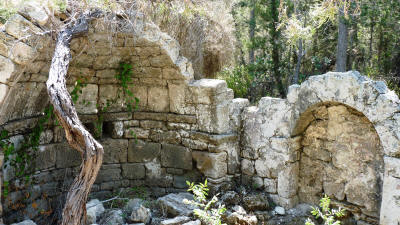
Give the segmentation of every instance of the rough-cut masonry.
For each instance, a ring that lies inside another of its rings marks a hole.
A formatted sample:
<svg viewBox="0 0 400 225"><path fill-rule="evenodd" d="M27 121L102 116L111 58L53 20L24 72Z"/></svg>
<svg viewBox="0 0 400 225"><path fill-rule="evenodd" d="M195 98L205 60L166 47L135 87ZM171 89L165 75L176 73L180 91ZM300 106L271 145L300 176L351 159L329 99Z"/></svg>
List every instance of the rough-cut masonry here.
<svg viewBox="0 0 400 225"><path fill-rule="evenodd" d="M379 218L379 210L381 198L381 193L383 170L383 163L382 150L378 136L373 126L365 116L354 110L343 105L328 105L316 107L309 115L312 118L301 118L305 120L311 121L303 133L301 144L302 146L299 164L299 181L298 194L300 202L318 203L322 193L326 194L341 202L346 201L357 206L350 209L355 214L362 213L374 218Z"/></svg>
<svg viewBox="0 0 400 225"><path fill-rule="evenodd" d="M140 14L132 15L131 22L118 21L118 26L112 26L101 19L92 22L88 36L74 39L71 46L73 60L69 70L68 84L71 91L77 78L84 77L86 81L76 107L83 122L95 133L98 117L103 116L101 139L105 152L104 163L91 193L92 197L103 198L123 188L147 185L155 195L186 190L185 180L198 181L207 178L215 191L227 190L239 182L264 191L278 205L289 209L302 202L315 203L324 193L333 198L336 204L347 208L361 224L375 224L392 225L400 222L400 117L399 98L382 82L370 80L356 72L334 73L311 77L300 85L290 86L287 99L263 97L257 106L250 106L248 99L233 99L233 94L224 81L207 79L194 80L191 63L180 54L179 44L153 24L142 20ZM5 30L0 31L0 129L10 131L10 140L18 145L37 123L45 107L49 104L45 85L55 42L50 34L41 34L49 24L47 14L22 10L5 24ZM13 168L3 168L1 178L8 183L8 196L1 202L4 208L3 217L8 224L26 217L39 221L62 207L63 199L61 193L65 193L78 170L80 155L66 144L63 130L53 121L48 121L40 140L39 151L32 163L36 167L30 186L23 186L21 180L15 178ZM130 112L124 104L124 96L118 96L119 81L113 77L120 62L131 63L134 69L134 78L130 88L140 100L138 110ZM103 107L110 98L116 102L104 113L99 113L98 105ZM4 159L0 153L0 165Z"/></svg>

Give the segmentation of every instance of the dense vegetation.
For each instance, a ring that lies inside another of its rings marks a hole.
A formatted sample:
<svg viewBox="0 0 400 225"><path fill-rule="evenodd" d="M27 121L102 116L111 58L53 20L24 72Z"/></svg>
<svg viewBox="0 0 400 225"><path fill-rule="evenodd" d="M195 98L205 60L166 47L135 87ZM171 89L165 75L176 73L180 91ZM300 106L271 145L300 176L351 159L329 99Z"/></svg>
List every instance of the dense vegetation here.
<svg viewBox="0 0 400 225"><path fill-rule="evenodd" d="M232 9L234 19L237 52L234 66L220 73L220 77L226 79L229 85L235 92L236 97L243 97L250 98L253 102L266 95L284 97L287 91L287 87L293 84L300 83L309 76L324 73L328 71L339 71L358 70L363 74L375 79L385 79L392 89L398 90L400 83L400 1L393 0L251 0L240 0L235 3Z"/></svg>

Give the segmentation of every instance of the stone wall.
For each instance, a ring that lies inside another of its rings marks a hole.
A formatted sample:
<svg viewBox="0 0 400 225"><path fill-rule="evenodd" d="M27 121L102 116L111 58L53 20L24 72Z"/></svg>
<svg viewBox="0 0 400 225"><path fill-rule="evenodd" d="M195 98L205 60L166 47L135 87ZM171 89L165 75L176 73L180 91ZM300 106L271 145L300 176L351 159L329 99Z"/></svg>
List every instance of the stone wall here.
<svg viewBox="0 0 400 225"><path fill-rule="evenodd" d="M155 195L184 190L186 180L197 181L207 178L214 191L230 189L236 180L255 189L265 191L274 203L289 209L302 202L315 203L324 192L335 200L335 204L344 206L363 224L395 224L400 222L399 188L400 184L400 110L398 97L382 82L370 80L356 72L332 73L311 77L300 85L289 86L287 99L263 97L256 106L250 106L248 99L233 99L233 93L224 81L207 79L194 80L191 63L181 55L178 43L152 23L143 20L140 13L135 13L129 21L117 19L116 24L110 24L101 19L93 21L87 36L75 39L71 42L72 60L68 73L68 87L71 91L77 79L83 76L86 83L76 105L81 120L94 134L99 117L103 117L100 141L105 149L104 163L91 193L92 197L104 198L120 189L147 185ZM39 13L23 10L8 21L0 34L0 128L10 131L10 139L17 147L37 123L45 107L49 104L45 85L55 42L52 36L44 31L51 28L51 23L45 12ZM79 169L80 155L67 145L62 128L53 121L48 121L40 139L39 150L33 162L35 169L31 185L25 187L20 179L15 178L12 167L3 168L2 180L9 183L9 195L2 201L6 222L28 217L38 220L52 218L62 206L62 198ZM133 80L129 87L140 100L138 109L131 113L124 102L124 96L119 95L120 82L114 76L121 61L133 65ZM111 98L114 104L105 112L100 113L97 106L104 107Z"/></svg>
<svg viewBox="0 0 400 225"><path fill-rule="evenodd" d="M187 189L186 180L201 181L207 178L213 187L226 186L239 174L239 147L236 141L237 136L230 127L229 107L234 94L224 81L203 79L197 81L193 79L193 71L190 62L180 54L178 43L151 23L142 21L139 13L132 16L131 21L118 21L118 32L114 30L114 25L99 19L92 22L87 36L75 39L71 42L72 60L68 72L68 89L72 91L76 79L83 79L85 84L75 106L82 121L93 134L97 129L95 124L101 115L103 128L100 140L105 150L104 162L90 196L105 199L122 188L130 188L140 186L148 186L156 196L173 191L183 191ZM8 21L0 35L5 38L0 40L6 51L0 52L2 72L0 82L1 92L0 96L1 128L10 132L10 139L17 147L37 123L45 107L49 105L45 83L47 79L55 42L49 34L33 35L31 39L24 39L26 32L46 30L50 21L43 21L40 26L35 19L17 14ZM51 216L62 207L62 194L67 191L73 177L77 174L81 160L78 152L70 148L66 142L63 129L54 122L49 120L41 137L39 150L34 159L35 172L32 177L32 184L25 188L20 179L15 179L13 167L5 167L3 179L9 183L9 194L3 201L5 219L7 223L26 217L38 220ZM129 88L139 100L139 108L133 112L129 111L124 101L125 96L120 92L120 81L114 77L121 61L133 65L133 80ZM114 101L106 112L99 114L99 110L105 107L108 100Z"/></svg>
<svg viewBox="0 0 400 225"><path fill-rule="evenodd" d="M400 218L396 212L400 211L400 205L397 200L399 195L396 185L400 185L400 180L397 172L400 168L399 160L400 152L398 123L399 99L383 82L371 80L355 72L331 73L311 77L300 85L290 86L287 99L279 99L267 97L261 99L258 105L245 108L242 115L243 121L243 131L241 135L241 170L243 183L252 183L255 187L265 190L276 204L289 208L303 202L315 204L325 193L334 200L334 205L344 207L362 224L397 224Z"/></svg>

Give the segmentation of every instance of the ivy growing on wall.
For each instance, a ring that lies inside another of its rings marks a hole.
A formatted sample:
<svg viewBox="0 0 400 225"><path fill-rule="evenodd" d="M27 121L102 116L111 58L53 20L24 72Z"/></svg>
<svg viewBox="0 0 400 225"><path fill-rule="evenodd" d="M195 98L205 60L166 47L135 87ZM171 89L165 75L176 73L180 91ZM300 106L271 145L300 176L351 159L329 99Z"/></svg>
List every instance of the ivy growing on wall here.
<svg viewBox="0 0 400 225"><path fill-rule="evenodd" d="M10 133L6 130L2 130L0 133L0 147L3 151L4 157L4 168L13 167L15 171L15 177L19 179L23 178L24 184L28 185L31 180L31 175L34 171L35 168L34 159L39 148L40 138L45 129L50 119L54 119L57 126L58 124L53 111L53 106L51 105L45 108L43 116L39 118L38 122L29 135L26 135L18 147L10 140ZM121 83L117 91L117 96L113 99L107 99L104 107L97 104L98 112L98 119L94 122L95 128L94 135L96 138L100 138L102 133L104 117L103 114L109 111L110 107L117 103L119 98L123 98L128 111L132 112L138 108L139 100L133 93L130 88L132 87L132 77L133 73L131 64L122 62L118 68L118 72L114 77ZM87 86L88 79L82 76L76 80L75 84L70 94L73 102L77 104L83 92L83 88ZM6 180L3 184L3 196L7 197L9 190L9 184ZM83 100L79 103L87 106L91 103Z"/></svg>

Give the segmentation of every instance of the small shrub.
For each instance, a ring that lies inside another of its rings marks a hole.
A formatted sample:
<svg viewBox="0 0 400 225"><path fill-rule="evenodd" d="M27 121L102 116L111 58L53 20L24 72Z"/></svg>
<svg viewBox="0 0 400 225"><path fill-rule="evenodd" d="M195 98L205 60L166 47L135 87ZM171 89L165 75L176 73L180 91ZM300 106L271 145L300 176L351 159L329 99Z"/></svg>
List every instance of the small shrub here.
<svg viewBox="0 0 400 225"><path fill-rule="evenodd" d="M336 220L336 218L340 218L344 216L345 210L340 208L338 209L331 209L329 208L331 200L330 199L326 194L321 200L320 198L320 205L321 209L317 207L312 207L312 209L311 213L316 219L320 218L324 221L324 225L340 225L341 223L340 221ZM308 218L305 224L306 225L315 225L315 224L312 220Z"/></svg>
<svg viewBox="0 0 400 225"><path fill-rule="evenodd" d="M212 196L211 200L207 201L208 192L209 190L207 184L207 180L203 183L196 184L186 181L187 185L189 186L188 191L193 192L194 196L194 200L189 200L185 199L183 203L198 207L193 210L194 215L198 217L202 222L208 225L222 225L221 218L224 213L225 213L226 209L224 205L218 204L214 204L218 202L217 196Z"/></svg>

